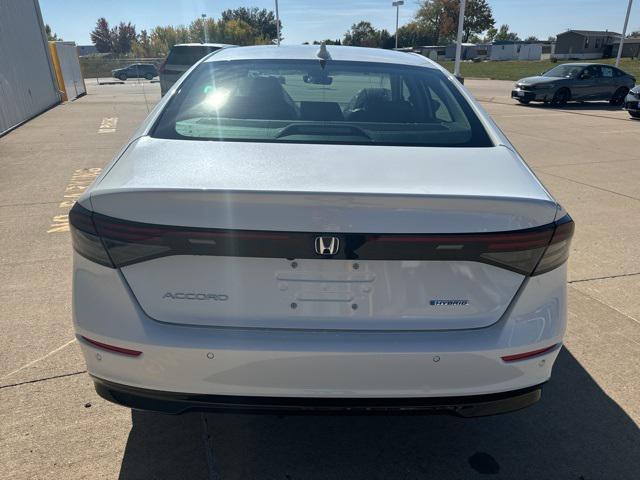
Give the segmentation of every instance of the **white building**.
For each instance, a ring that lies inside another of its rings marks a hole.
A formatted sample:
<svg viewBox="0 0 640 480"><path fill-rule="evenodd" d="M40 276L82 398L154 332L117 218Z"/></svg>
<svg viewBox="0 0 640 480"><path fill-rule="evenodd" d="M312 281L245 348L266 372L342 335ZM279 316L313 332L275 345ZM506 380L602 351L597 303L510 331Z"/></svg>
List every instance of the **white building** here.
<svg viewBox="0 0 640 480"><path fill-rule="evenodd" d="M0 1L0 135L56 104L60 102L60 97L40 10L38 0L22 0L18 1Z"/></svg>
<svg viewBox="0 0 640 480"><path fill-rule="evenodd" d="M496 41L491 46L489 58L491 60L541 60L542 52L542 45L539 43L531 43L508 41Z"/></svg>

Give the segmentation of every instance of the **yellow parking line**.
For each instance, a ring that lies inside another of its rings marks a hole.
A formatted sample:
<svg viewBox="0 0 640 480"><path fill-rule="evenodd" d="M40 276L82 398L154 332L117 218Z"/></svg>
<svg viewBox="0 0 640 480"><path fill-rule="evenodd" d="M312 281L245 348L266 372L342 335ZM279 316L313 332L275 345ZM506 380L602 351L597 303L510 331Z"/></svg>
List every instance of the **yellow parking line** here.
<svg viewBox="0 0 640 480"><path fill-rule="evenodd" d="M77 200L101 173L102 169L98 167L93 168L88 168L75 170L66 188L61 202L59 208L64 209L64 213L54 215L47 233L69 232L68 215L69 209L74 205Z"/></svg>
<svg viewBox="0 0 640 480"><path fill-rule="evenodd" d="M112 133L116 132L116 129L118 121L118 117L105 117L102 121L98 130L98 133Z"/></svg>

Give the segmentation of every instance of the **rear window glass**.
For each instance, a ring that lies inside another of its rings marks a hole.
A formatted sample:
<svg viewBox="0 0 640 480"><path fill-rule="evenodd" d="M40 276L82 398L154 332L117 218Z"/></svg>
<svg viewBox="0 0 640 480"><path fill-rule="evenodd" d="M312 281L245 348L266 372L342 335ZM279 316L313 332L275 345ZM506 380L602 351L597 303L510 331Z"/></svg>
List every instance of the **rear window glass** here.
<svg viewBox="0 0 640 480"><path fill-rule="evenodd" d="M219 49L215 47L195 46L177 46L172 48L166 62L167 64L176 65L186 65L190 66L194 64L203 57L208 54Z"/></svg>
<svg viewBox="0 0 640 480"><path fill-rule="evenodd" d="M251 61L220 61L201 64L183 84L165 110L154 130L153 136L165 138L237 141L441 146L482 147L492 146L490 139L471 107L453 84L441 71L430 68L358 62L329 61L323 64L315 60L304 61L255 60Z"/></svg>

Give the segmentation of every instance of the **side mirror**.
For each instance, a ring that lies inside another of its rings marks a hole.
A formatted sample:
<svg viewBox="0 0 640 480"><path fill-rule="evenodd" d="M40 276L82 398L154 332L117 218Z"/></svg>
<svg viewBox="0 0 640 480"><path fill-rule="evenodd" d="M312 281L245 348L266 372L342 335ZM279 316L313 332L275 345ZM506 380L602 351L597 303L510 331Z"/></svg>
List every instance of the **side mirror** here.
<svg viewBox="0 0 640 480"><path fill-rule="evenodd" d="M590 74L585 72L580 75L580 79L590 79L591 77L591 75Z"/></svg>

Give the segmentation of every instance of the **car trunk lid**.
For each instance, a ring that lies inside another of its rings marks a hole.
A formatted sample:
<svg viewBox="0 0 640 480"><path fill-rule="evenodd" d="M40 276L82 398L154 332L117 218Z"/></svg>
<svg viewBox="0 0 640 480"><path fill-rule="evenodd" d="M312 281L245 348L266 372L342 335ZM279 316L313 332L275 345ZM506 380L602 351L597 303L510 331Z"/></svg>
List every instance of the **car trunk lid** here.
<svg viewBox="0 0 640 480"><path fill-rule="evenodd" d="M105 237L126 229L140 235L171 238L171 253L160 251L132 262L125 255L140 255L138 244L133 249L114 243L113 252L122 252L121 270L142 308L154 319L171 323L225 327L372 330L415 330L477 328L496 322L504 313L527 275L496 260L456 253L470 251L479 242L493 245L505 241L487 238L494 232L531 231L554 222L557 206L526 166L507 147L451 149L447 148L382 147L161 140L144 137L134 143L92 190L91 202L103 225ZM319 237L339 244L335 255L318 250Z"/></svg>

